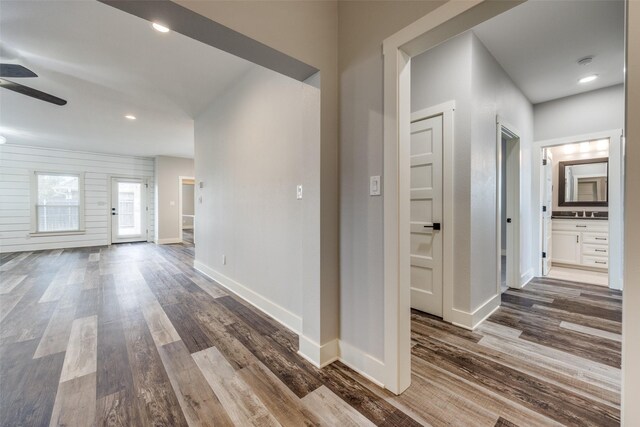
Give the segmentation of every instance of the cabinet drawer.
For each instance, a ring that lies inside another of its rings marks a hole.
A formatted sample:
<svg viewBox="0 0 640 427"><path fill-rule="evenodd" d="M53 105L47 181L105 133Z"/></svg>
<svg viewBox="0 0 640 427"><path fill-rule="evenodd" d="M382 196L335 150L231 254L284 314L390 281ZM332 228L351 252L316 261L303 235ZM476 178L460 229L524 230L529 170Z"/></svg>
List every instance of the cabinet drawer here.
<svg viewBox="0 0 640 427"><path fill-rule="evenodd" d="M581 220L557 219L553 219L552 226L553 230L564 231L591 232L608 232L608 221L604 220Z"/></svg>
<svg viewBox="0 0 640 427"><path fill-rule="evenodd" d="M582 259L582 264L586 266L592 267L603 268L608 268L608 258L599 257L595 256L583 256Z"/></svg>
<svg viewBox="0 0 640 427"><path fill-rule="evenodd" d="M608 233L600 233L586 232L582 234L583 238L583 243L589 244L604 245L608 245L609 241Z"/></svg>
<svg viewBox="0 0 640 427"><path fill-rule="evenodd" d="M608 246L604 245L590 244L586 243L582 245L582 255L591 255L595 256L608 257L609 253Z"/></svg>

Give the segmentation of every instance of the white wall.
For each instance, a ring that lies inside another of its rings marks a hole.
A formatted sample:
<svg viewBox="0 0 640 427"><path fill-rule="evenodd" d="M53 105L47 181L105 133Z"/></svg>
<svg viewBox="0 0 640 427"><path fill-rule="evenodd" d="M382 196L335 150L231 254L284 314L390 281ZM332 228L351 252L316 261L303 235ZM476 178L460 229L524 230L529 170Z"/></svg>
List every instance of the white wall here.
<svg viewBox="0 0 640 427"><path fill-rule="evenodd" d="M187 158L163 156L158 156L155 158L156 192L157 231L155 237L156 243L163 244L180 242L180 233L182 221L179 211L180 205L179 193L181 184L179 180L179 176L194 177L194 160Z"/></svg>
<svg viewBox="0 0 640 427"><path fill-rule="evenodd" d="M533 138L533 110L529 102L479 40L472 32L467 32L411 60L412 111L430 107L449 100L456 101L454 140L455 150L454 203L455 223L454 250L456 254L454 280L454 308L471 314L497 295L496 197L497 167L496 115L500 116L515 128L521 139L521 194L530 194L530 148ZM528 232L531 225L530 201L524 196L521 203L521 271L524 275L531 270L530 253L531 239Z"/></svg>
<svg viewBox="0 0 640 427"><path fill-rule="evenodd" d="M338 2L340 23L339 41L340 111L340 271L340 329L341 343L347 343L351 351L341 354L347 363L381 380L370 367L371 357L383 363L384 357L384 304L383 209L384 193L381 197L369 196L369 176L383 174L383 58L381 46L384 39L439 6L440 2L356 1Z"/></svg>
<svg viewBox="0 0 640 427"><path fill-rule="evenodd" d="M496 135L496 115L500 117L513 128L520 138L520 284L524 284L533 275L533 239L530 232L532 224L532 211L531 198L527 196L532 192L531 146L533 142L533 107L525 96L475 35L473 35L473 67L472 71L473 111L471 175L471 287L472 291L471 310L475 309L496 294L496 260L491 256L479 256L484 253L496 254L496 182L497 178L496 169L497 148Z"/></svg>
<svg viewBox="0 0 640 427"><path fill-rule="evenodd" d="M622 84L534 105L534 135L536 141L566 137L623 128L624 122L624 88Z"/></svg>
<svg viewBox="0 0 640 427"><path fill-rule="evenodd" d="M454 307L468 311L470 304L470 247L468 239L471 233L470 223L471 195L471 149L473 104L472 103L472 61L473 33L466 32L412 59L411 66L411 108L413 112L453 100L457 103L454 118L454 138L455 180L454 209L455 222L454 249L456 256L453 282L455 283L454 296Z"/></svg>
<svg viewBox="0 0 640 427"><path fill-rule="evenodd" d="M0 251L4 252L108 245L110 238L110 176L119 177L139 177L146 178L149 184L148 199L149 213L148 220L149 236L153 236L154 224L153 193L154 163L152 158L132 157L30 147L5 144L0 147ZM30 236L30 207L35 201L30 200L30 177L32 171L39 171L84 173L85 195L85 223L86 233L63 236Z"/></svg>
<svg viewBox="0 0 640 427"><path fill-rule="evenodd" d="M319 210L319 90L265 69L251 71L215 100L195 121L195 165L197 181L203 183L203 189L196 188L196 198L202 197L202 202L196 202L196 266L294 330L301 331L303 314L303 287L319 291L320 235ZM296 187L299 183L303 185L303 200L296 200ZM309 302L320 306L320 295L310 295Z"/></svg>
<svg viewBox="0 0 640 427"><path fill-rule="evenodd" d="M314 310L320 310L320 298L322 302L321 324L310 326L319 330L310 333L319 333L318 343L337 339L339 332L340 265L339 254L339 173L338 116L340 111L338 104L339 77L338 72L338 11L340 1L262 1L256 2L175 0L179 4L280 51L296 58L320 70L321 102L320 127L321 143L317 157L321 167L320 206L317 213L320 223L320 286L315 297L318 305ZM391 10L402 9L394 1ZM378 41L376 54L380 56L380 41ZM379 84L375 90L381 91Z"/></svg>

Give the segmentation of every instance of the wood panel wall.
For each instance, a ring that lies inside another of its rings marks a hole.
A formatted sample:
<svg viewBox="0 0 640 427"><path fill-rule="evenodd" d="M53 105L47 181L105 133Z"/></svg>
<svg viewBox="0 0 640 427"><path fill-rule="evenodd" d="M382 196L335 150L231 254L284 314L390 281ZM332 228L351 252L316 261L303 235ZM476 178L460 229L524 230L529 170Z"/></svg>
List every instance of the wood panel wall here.
<svg viewBox="0 0 640 427"><path fill-rule="evenodd" d="M148 183L148 222L149 236L153 236L155 223L154 200L154 158L134 157L21 146L7 144L0 146L0 252L30 251L35 250L107 245L109 241L110 225L110 177L139 177L146 178ZM30 178L34 171L85 173L85 233L81 234L50 236L30 236L31 228L31 204L36 202L31 200Z"/></svg>

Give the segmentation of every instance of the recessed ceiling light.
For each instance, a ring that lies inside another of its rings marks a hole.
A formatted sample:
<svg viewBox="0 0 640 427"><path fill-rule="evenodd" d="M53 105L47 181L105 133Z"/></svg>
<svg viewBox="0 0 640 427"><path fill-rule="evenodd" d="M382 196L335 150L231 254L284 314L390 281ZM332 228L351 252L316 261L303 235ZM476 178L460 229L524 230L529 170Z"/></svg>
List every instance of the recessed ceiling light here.
<svg viewBox="0 0 640 427"><path fill-rule="evenodd" d="M167 27L157 23L153 23L152 26L153 28L159 32L163 33L167 33L171 30Z"/></svg>
<svg viewBox="0 0 640 427"><path fill-rule="evenodd" d="M136 120L136 117L133 115L132 115L128 114L130 115L125 115L125 118L129 120Z"/></svg>
<svg viewBox="0 0 640 427"><path fill-rule="evenodd" d="M0 136L0 145L5 144L7 140L5 139L7 138L1 135Z"/></svg>
<svg viewBox="0 0 640 427"><path fill-rule="evenodd" d="M582 84L588 83L593 81L597 79L598 77L598 75L594 74L593 75L589 75L579 79L578 82Z"/></svg>

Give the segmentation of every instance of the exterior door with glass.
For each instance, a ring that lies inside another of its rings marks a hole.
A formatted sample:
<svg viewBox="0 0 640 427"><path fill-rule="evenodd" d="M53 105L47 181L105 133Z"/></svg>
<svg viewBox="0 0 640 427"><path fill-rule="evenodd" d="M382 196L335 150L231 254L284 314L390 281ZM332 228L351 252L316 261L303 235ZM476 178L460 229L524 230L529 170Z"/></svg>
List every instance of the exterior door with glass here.
<svg viewBox="0 0 640 427"><path fill-rule="evenodd" d="M111 207L112 231L111 243L117 243L147 241L148 233L146 221L147 211L146 184L143 179L117 178L112 178Z"/></svg>

